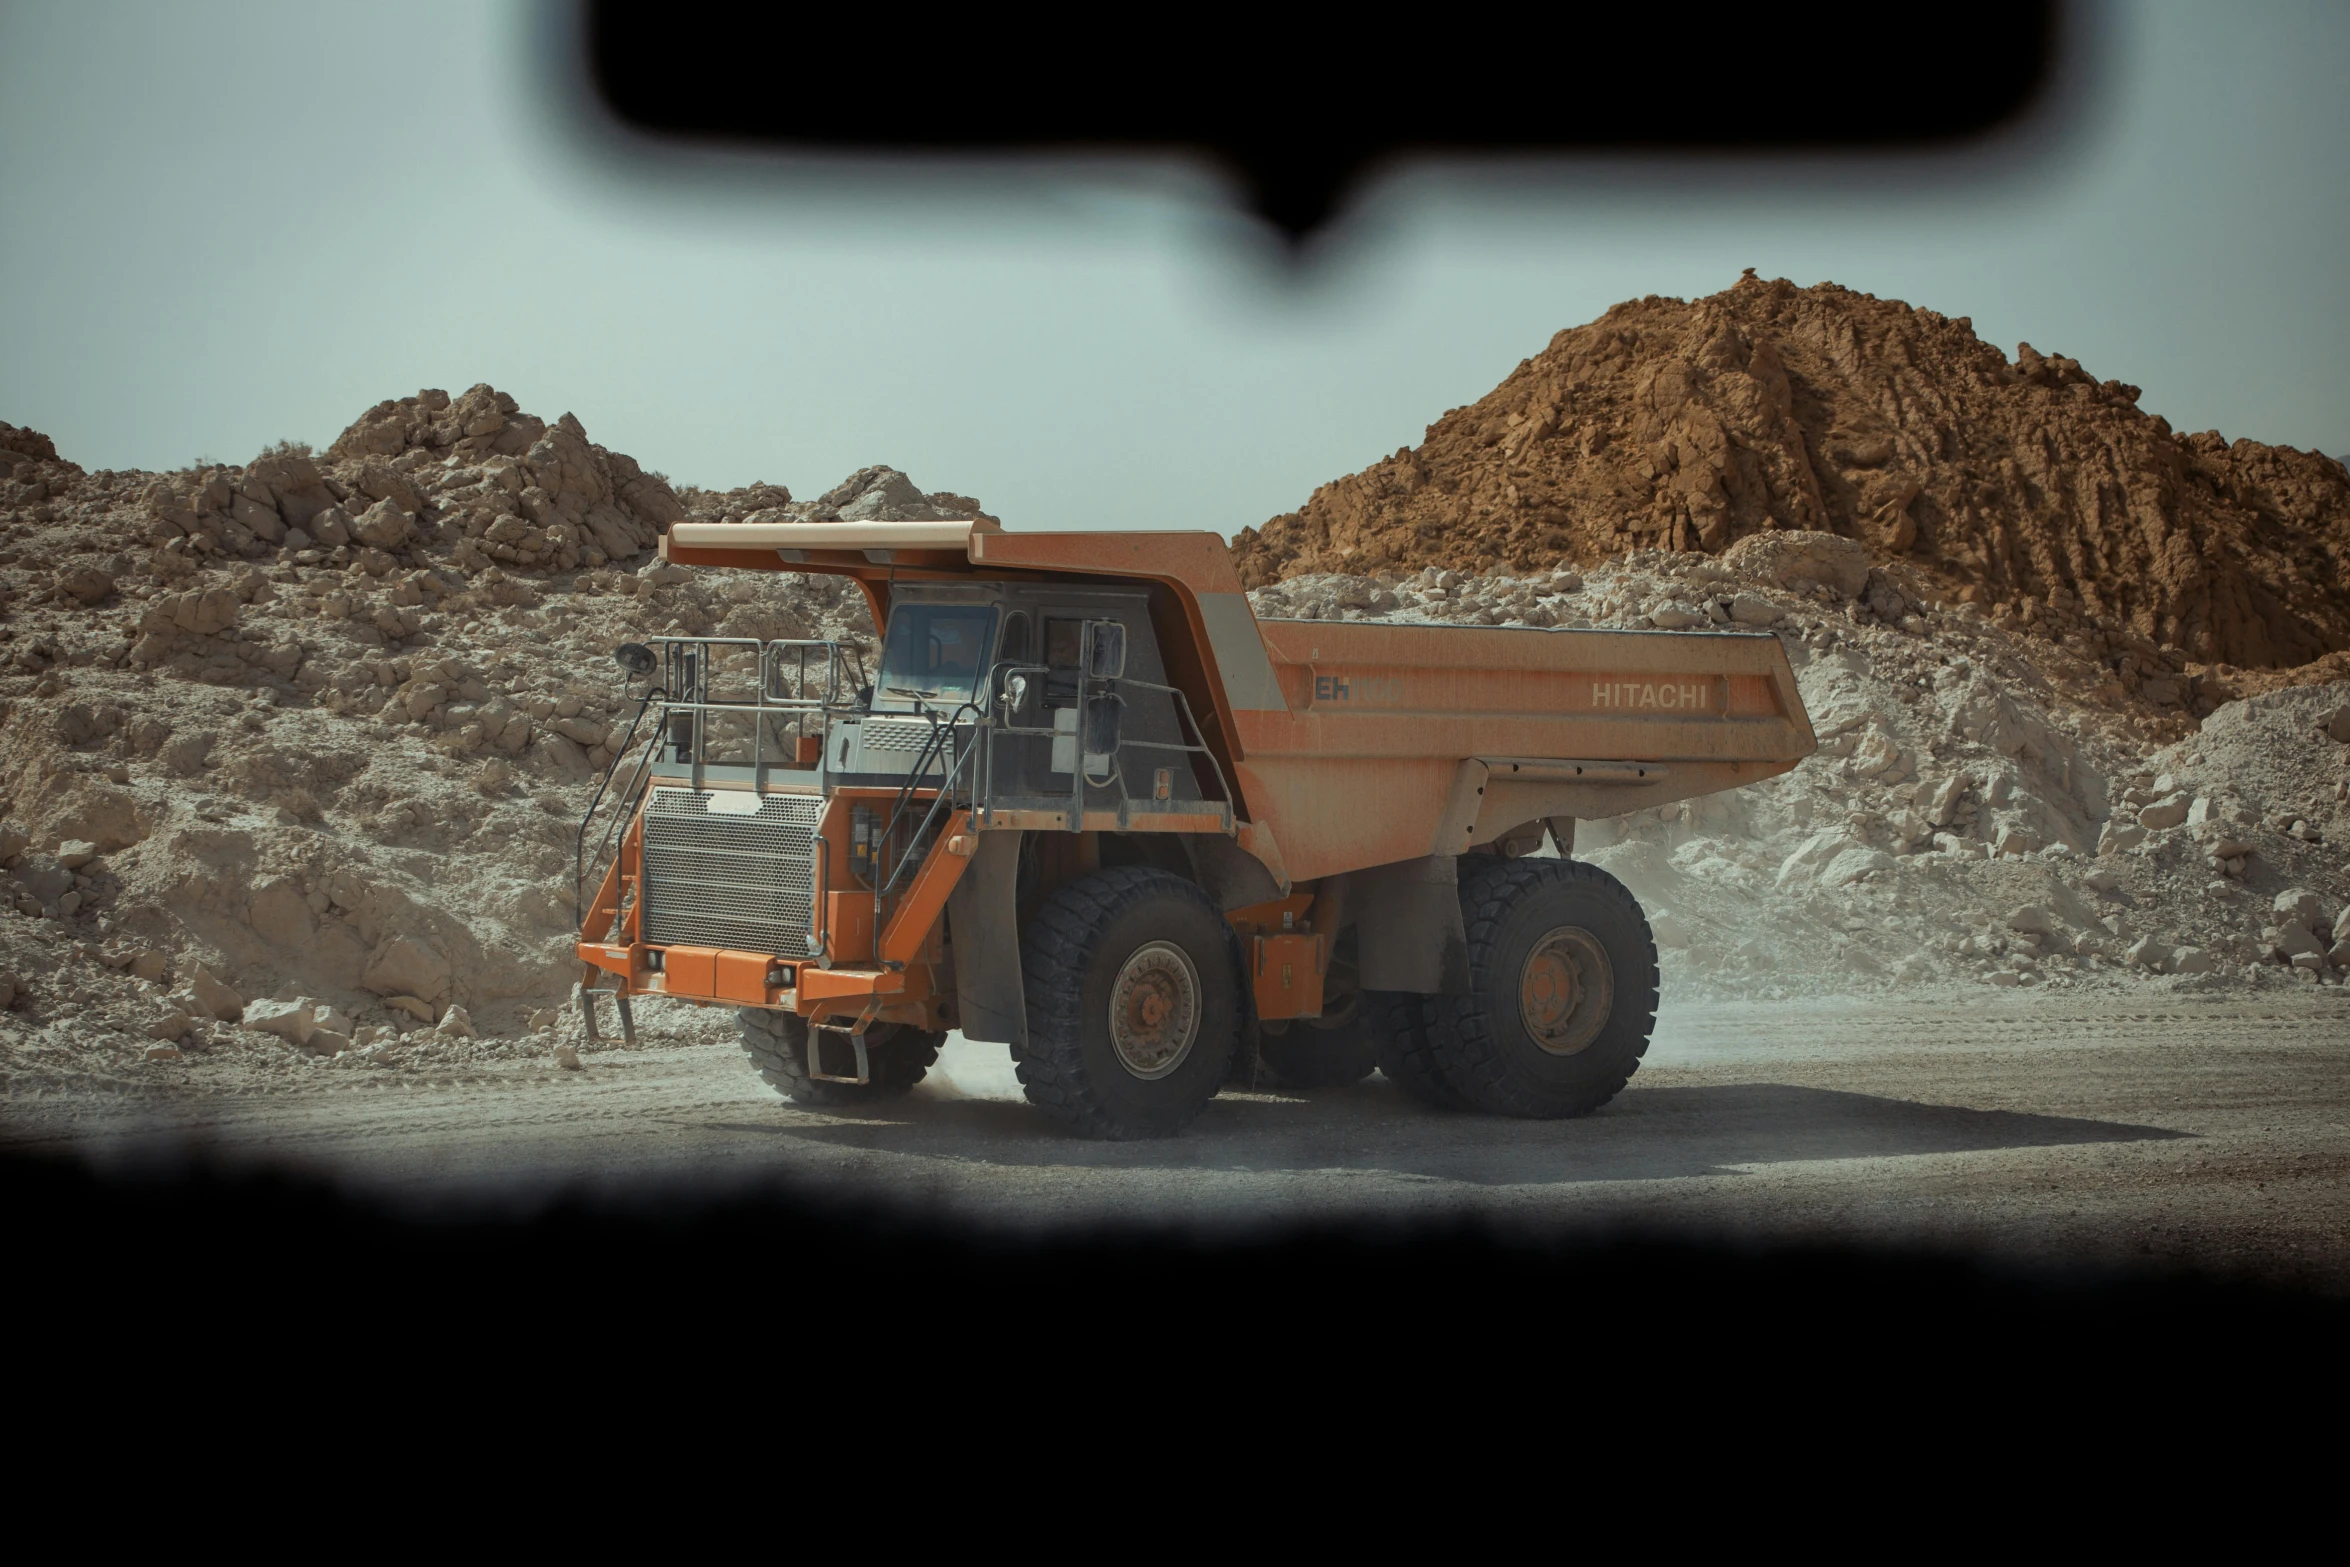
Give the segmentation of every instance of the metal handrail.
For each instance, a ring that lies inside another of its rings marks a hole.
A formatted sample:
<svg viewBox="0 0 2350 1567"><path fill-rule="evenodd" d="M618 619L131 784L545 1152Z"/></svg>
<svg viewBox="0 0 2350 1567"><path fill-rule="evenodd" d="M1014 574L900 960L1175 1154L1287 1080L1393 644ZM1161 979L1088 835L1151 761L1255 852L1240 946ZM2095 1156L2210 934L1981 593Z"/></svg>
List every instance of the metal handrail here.
<svg viewBox="0 0 2350 1567"><path fill-rule="evenodd" d="M705 714L728 712L753 713L752 784L755 793L765 789L764 745L767 716L795 718L803 727L808 716L869 712L859 703L842 701L840 676L853 654L836 642L814 639L662 638L664 681L647 692L581 823L575 842L575 905L584 923L584 885L592 868L599 871L654 775L654 755L669 733L671 713L692 712L693 788L701 789L706 753ZM986 703L965 699L944 716L917 700L915 713L931 726L893 803L878 846L885 854L919 808L901 855L874 878L875 933L882 931L885 906L927 856L914 853L959 796L982 812L993 807L996 738L1000 735L1055 737L1058 730L998 721L1002 682L1009 674L1053 674L1051 665L1000 663L990 668ZM1100 781L1087 777L1083 745L1084 703L1091 685L1129 686L1168 694L1192 743L1120 739L1119 747L1206 756L1219 792L1223 832L1231 837L1238 829L1237 795L1181 688L1124 676L1115 681L1091 681L1080 668L1075 703L1078 716L1071 796L1071 830L1084 821L1085 789L1115 787L1123 808L1135 803L1119 768ZM710 701L709 649L758 649L759 667L753 701ZM820 828L813 834L810 949L830 962L831 845ZM637 760L635 775L591 857L585 846L594 819L607 803L613 779L629 755L644 717L657 706L660 715ZM827 651L824 694L807 696L808 654L819 647ZM786 695L780 688L786 658L797 652L800 695ZM688 650L698 651L689 688L677 688ZM969 744L957 746L958 730L967 728ZM935 778L927 769L943 763Z"/></svg>
<svg viewBox="0 0 2350 1567"><path fill-rule="evenodd" d="M976 705L966 700L943 721L933 712L925 712L932 722L932 732L914 762L881 836L884 844L892 842L928 766L935 757L944 762L937 791L922 818L907 840L908 853L894 864L886 881L876 888L876 928L878 933L882 900L895 893L910 867L920 861L911 851L934 828L941 813L954 797L956 778L968 768L980 751L976 745L962 749L950 762L939 754L952 743L954 728L966 711L980 713Z"/></svg>
<svg viewBox="0 0 2350 1567"><path fill-rule="evenodd" d="M607 824L604 834L591 858L585 850L586 836L619 768L634 742L637 728L657 696L665 694L656 686L642 699L628 731L597 788L575 834L575 919L584 925L584 885L591 867L601 872L608 851L614 852L615 835L621 832L649 783L651 775L651 755L659 740L660 725L649 738L633 779Z"/></svg>

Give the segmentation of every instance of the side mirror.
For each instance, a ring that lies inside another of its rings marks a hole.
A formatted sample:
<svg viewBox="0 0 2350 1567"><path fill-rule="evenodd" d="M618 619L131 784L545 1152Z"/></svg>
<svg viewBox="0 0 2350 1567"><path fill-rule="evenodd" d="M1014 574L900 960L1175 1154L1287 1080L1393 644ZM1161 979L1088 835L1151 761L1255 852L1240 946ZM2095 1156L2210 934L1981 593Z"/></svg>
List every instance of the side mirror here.
<svg viewBox="0 0 2350 1567"><path fill-rule="evenodd" d="M658 667L658 659L651 649L641 644L627 643L619 646L614 653L615 662L630 678L639 679L651 676Z"/></svg>
<svg viewBox="0 0 2350 1567"><path fill-rule="evenodd" d="M1029 683L1025 674L1012 673L1003 680L1001 701L1007 721L1025 707L1029 690Z"/></svg>
<svg viewBox="0 0 2350 1567"><path fill-rule="evenodd" d="M1107 778L1113 769L1121 741L1123 698L1115 693L1104 693L1088 697L1083 723L1083 748L1088 776Z"/></svg>
<svg viewBox="0 0 2350 1567"><path fill-rule="evenodd" d="M1085 624L1084 666L1087 679L1098 681L1116 680L1122 677L1125 658L1125 627L1116 621L1090 621Z"/></svg>

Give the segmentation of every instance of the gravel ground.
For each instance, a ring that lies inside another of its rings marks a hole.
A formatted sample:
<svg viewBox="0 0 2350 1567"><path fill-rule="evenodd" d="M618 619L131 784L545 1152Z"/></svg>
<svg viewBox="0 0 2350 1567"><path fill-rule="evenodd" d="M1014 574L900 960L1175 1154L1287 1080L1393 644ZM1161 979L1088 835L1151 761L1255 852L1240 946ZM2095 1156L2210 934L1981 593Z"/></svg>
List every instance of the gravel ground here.
<svg viewBox="0 0 2350 1567"><path fill-rule="evenodd" d="M1955 990L1946 998L1668 1007L1646 1067L1615 1104L1582 1122L1530 1123L1431 1113L1402 1100L1381 1078L1327 1093L1229 1092L1181 1139L1115 1146L1060 1136L1024 1105L1001 1050L952 1041L930 1083L885 1112L849 1115L801 1110L771 1095L702 1014L649 1006L639 1049L592 1052L577 1073L529 1058L414 1072L318 1070L246 1081L221 1067L158 1066L146 1085L100 1089L20 1078L0 1098L0 1151L77 1154L111 1171L192 1158L313 1173L404 1210L530 1212L563 1193L738 1192L778 1176L1020 1229L1129 1217L1235 1225L1323 1217L1470 1213L1553 1232L1662 1231L1666 1234L1915 1245L2006 1263L2180 1267L2350 1292L2350 1006L2335 992L2220 998L1984 1000Z"/></svg>

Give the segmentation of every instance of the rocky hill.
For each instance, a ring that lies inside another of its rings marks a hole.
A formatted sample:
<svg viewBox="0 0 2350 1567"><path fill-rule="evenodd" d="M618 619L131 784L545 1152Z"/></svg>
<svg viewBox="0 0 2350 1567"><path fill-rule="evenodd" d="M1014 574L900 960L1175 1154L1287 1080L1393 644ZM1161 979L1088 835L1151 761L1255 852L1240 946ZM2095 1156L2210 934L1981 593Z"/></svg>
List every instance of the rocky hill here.
<svg viewBox="0 0 2350 1567"><path fill-rule="evenodd" d="M2225 692L2234 669L2286 669L2350 648L2350 469L2327 455L2178 431L2138 406L2139 390L2023 344L2013 360L1975 336L1969 321L1839 288L1761 281L1750 272L1729 291L1694 301L1648 297L1557 335L1485 397L1430 424L1424 442L1320 488L1302 509L1243 532L1234 549L1252 586L1307 572L1391 574L1433 565L1476 574L1589 564L1641 548L1713 555L1755 532L1814 529L1862 542L1880 564L1903 563L1922 599L1971 603L2105 665L2130 692L2157 681L2157 697L2213 674Z"/></svg>
<svg viewBox="0 0 2350 1567"><path fill-rule="evenodd" d="M0 1041L46 1080L242 1040L286 1070L315 1059L441 1061L526 1040L569 995L575 827L591 787L636 716L610 649L663 633L870 638L863 596L832 580L792 576L707 578L656 562L651 549L671 521L769 514L919 517L976 512L970 497L926 497L895 469L869 467L810 504L765 484L727 493L685 489L590 441L576 419L540 420L488 386L379 403L321 454L282 445L244 465L168 473L84 472L35 431L0 425Z"/></svg>

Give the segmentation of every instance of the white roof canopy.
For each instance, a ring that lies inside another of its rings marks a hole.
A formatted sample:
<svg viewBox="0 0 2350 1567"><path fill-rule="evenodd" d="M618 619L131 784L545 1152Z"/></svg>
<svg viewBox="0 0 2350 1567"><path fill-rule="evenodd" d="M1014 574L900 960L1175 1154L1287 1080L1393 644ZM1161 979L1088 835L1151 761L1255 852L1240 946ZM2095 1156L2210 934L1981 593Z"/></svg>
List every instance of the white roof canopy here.
<svg viewBox="0 0 2350 1567"><path fill-rule="evenodd" d="M908 522L710 523L678 522L669 527L665 540L680 547L721 549L928 550L967 550L972 531L1000 531L971 520Z"/></svg>

